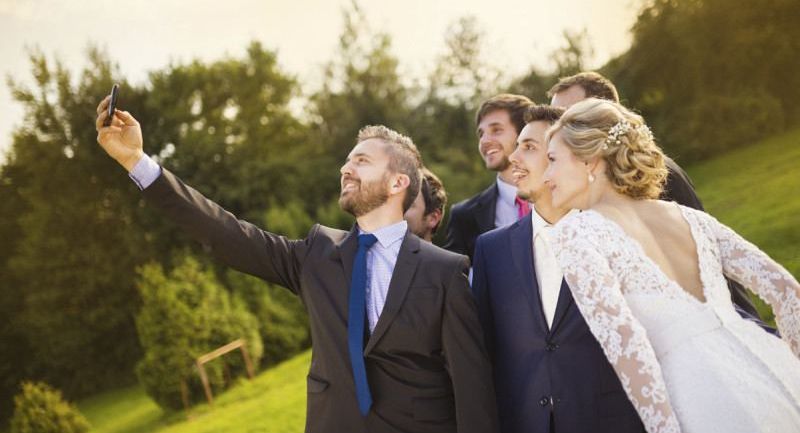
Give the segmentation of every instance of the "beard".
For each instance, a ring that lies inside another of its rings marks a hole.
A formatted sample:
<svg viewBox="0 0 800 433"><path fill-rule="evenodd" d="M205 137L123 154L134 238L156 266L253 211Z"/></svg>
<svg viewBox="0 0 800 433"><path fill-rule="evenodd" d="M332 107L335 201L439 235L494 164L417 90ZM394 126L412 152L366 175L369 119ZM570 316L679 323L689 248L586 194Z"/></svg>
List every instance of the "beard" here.
<svg viewBox="0 0 800 433"><path fill-rule="evenodd" d="M369 182L364 182L358 181L358 188L345 194L340 195L339 204L342 210L349 213L355 217L359 217L371 211L384 204L388 200L389 194L387 186L388 175L383 175L381 179Z"/></svg>
<svg viewBox="0 0 800 433"><path fill-rule="evenodd" d="M506 170L511 164L508 156L504 155L500 160L495 162L490 162L486 161L485 164L488 170L496 171L500 172Z"/></svg>

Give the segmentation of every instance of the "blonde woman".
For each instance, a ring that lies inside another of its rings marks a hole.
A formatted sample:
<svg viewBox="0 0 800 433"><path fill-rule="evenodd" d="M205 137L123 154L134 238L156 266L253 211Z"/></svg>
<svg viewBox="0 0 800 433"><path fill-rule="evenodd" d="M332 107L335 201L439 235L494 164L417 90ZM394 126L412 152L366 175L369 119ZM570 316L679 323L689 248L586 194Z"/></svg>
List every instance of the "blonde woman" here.
<svg viewBox="0 0 800 433"><path fill-rule="evenodd" d="M554 206L585 210L559 222L551 240L576 304L609 359L648 432L747 432L799 432L800 424L800 285L788 272L759 249L705 213L658 199L666 174L663 155L642 118L617 103L590 98L571 107L547 133L549 166L544 176L551 189ZM783 341L736 314L723 274L729 276L755 292L773 307Z"/></svg>

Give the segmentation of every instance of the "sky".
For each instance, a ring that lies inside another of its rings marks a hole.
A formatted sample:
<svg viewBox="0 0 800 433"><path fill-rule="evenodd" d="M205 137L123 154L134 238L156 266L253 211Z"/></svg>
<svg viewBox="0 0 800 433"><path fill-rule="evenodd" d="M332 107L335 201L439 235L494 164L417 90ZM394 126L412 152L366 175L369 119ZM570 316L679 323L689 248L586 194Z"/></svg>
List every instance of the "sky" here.
<svg viewBox="0 0 800 433"><path fill-rule="evenodd" d="M149 72L177 62L196 60L212 61L226 57L241 57L250 41L259 40L265 48L277 51L279 64L288 72L296 76L305 92L313 91L320 80L323 65L333 57L343 25L342 10L350 4L350 0L142 0L126 3L92 0L0 0L0 73L4 77L0 86L0 162L11 143L11 131L22 121L22 106L12 101L5 78L10 77L21 83L31 83L29 51L38 49L51 59L56 59L76 74L87 66L87 47L94 45L104 49L119 66L123 75L135 84L146 82ZM563 30L587 31L595 53L590 66L598 67L610 58L624 52L630 44L630 30L642 0L403 0L359 0L372 28L388 33L392 39L392 51L400 60L401 73L414 77L422 77L432 69L436 58L444 52L444 36L449 25L462 16L474 16L485 35L486 60L512 74L524 72L532 65L548 68L548 54L563 44Z"/></svg>

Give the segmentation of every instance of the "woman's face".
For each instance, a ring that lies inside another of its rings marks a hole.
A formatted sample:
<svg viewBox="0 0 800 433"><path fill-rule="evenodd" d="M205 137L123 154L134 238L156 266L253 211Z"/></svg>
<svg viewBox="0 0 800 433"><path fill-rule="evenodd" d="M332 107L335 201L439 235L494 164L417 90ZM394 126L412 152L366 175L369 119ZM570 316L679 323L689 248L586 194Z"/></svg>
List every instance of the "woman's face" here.
<svg viewBox="0 0 800 433"><path fill-rule="evenodd" d="M544 174L545 181L551 190L553 207L567 209L587 209L589 201L588 193L589 189L589 172L587 164L576 157L565 143L563 139L561 129L550 138L548 145L548 155L549 165Z"/></svg>

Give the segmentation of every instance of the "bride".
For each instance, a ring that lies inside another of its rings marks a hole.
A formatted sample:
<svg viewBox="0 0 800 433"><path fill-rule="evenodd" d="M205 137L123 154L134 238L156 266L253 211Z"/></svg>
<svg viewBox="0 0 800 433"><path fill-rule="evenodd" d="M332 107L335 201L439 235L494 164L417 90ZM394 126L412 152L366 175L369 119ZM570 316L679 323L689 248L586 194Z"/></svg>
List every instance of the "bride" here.
<svg viewBox="0 0 800 433"><path fill-rule="evenodd" d="M579 309L616 372L626 392L650 433L660 432L800 432L800 285L788 272L759 249L705 213L658 199L666 174L663 155L642 118L619 104L590 98L571 107L547 133L549 166L545 174L555 207L584 209L558 223L552 237L553 246ZM783 341L736 314L723 274L745 285L772 306Z"/></svg>

